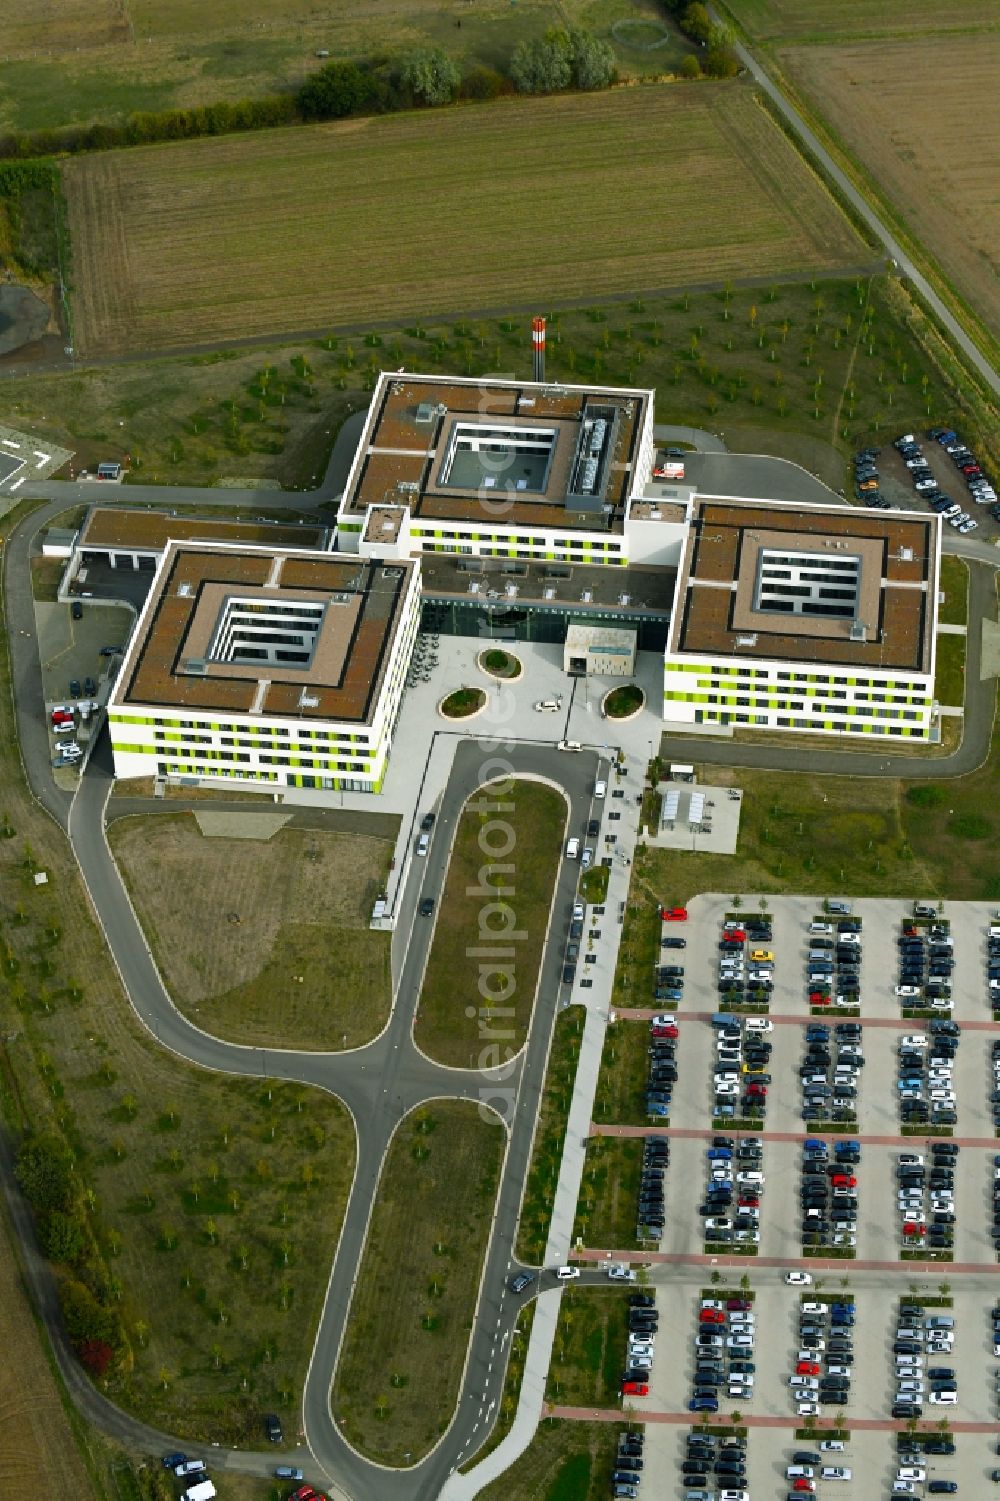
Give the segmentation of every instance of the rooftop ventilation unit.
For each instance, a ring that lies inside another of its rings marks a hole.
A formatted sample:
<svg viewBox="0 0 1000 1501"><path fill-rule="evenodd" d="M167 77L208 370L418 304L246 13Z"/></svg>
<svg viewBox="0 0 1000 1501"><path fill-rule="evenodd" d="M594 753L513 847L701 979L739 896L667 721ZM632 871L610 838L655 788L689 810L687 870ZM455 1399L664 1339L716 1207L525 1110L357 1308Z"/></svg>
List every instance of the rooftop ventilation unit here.
<svg viewBox="0 0 1000 1501"><path fill-rule="evenodd" d="M206 676L206 664L204 658L190 658L184 664L183 669L184 675L199 676Z"/></svg>
<svg viewBox="0 0 1000 1501"><path fill-rule="evenodd" d="M400 569L391 567L383 567L380 571L380 576L387 581L394 581L399 579L400 575Z"/></svg>
<svg viewBox="0 0 1000 1501"><path fill-rule="evenodd" d="M619 605L623 607L628 606L631 601L631 597L629 593L624 593L619 596Z"/></svg>
<svg viewBox="0 0 1000 1501"><path fill-rule="evenodd" d="M757 634L749 635L737 635L735 642L735 646L740 647L753 648L757 642Z"/></svg>
<svg viewBox="0 0 1000 1501"><path fill-rule="evenodd" d="M543 590L543 598L546 600L553 600L556 596L556 589L552 586L546 586Z"/></svg>
<svg viewBox="0 0 1000 1501"><path fill-rule="evenodd" d="M177 593L179 597L191 597L192 593L192 585L188 582L181 582L178 587Z"/></svg>
<svg viewBox="0 0 1000 1501"><path fill-rule="evenodd" d="M481 590L481 581L477 580L470 580L469 589L470 594L478 594Z"/></svg>
<svg viewBox="0 0 1000 1501"><path fill-rule="evenodd" d="M457 572L482 574L485 571L483 561L477 558L470 559L460 559L457 563Z"/></svg>
<svg viewBox="0 0 1000 1501"><path fill-rule="evenodd" d="M397 491L401 493L412 494L419 493L419 483L412 481L398 481L396 487Z"/></svg>
<svg viewBox="0 0 1000 1501"><path fill-rule="evenodd" d="M507 597L512 599L517 597L518 591L518 586L513 583L507 583L505 587L505 593Z"/></svg>
<svg viewBox="0 0 1000 1501"><path fill-rule="evenodd" d="M582 602L589 603L593 601L593 592L589 589L585 589L581 595Z"/></svg>
<svg viewBox="0 0 1000 1501"><path fill-rule="evenodd" d="M418 404L415 415L415 420L417 424L424 425L430 425L433 421L435 412L435 408L431 402L422 402Z"/></svg>
<svg viewBox="0 0 1000 1501"><path fill-rule="evenodd" d="M912 547L900 547L899 556L899 560L903 562L908 562L913 560L914 555Z"/></svg>
<svg viewBox="0 0 1000 1501"><path fill-rule="evenodd" d="M307 709L318 708L320 701L318 696L309 694L305 689L299 694L298 705L299 709Z"/></svg>
<svg viewBox="0 0 1000 1501"><path fill-rule="evenodd" d="M354 597L351 593L332 593L329 600L333 604L345 605L351 603Z"/></svg>
<svg viewBox="0 0 1000 1501"><path fill-rule="evenodd" d="M867 626L860 620L855 619L851 624L849 634L851 642L864 643L867 638Z"/></svg>

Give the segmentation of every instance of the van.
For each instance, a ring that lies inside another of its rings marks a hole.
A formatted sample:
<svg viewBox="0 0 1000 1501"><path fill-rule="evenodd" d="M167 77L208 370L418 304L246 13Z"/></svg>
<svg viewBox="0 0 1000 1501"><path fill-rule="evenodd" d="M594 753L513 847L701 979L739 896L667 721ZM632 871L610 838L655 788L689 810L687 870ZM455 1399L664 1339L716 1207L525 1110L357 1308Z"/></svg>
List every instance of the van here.
<svg viewBox="0 0 1000 1501"><path fill-rule="evenodd" d="M429 849L429 836L425 833L421 833L417 839L416 850L416 854L421 857L426 857Z"/></svg>
<svg viewBox="0 0 1000 1501"><path fill-rule="evenodd" d="M928 903L914 902L914 915L918 917L929 918L933 918L937 916L937 908L932 904Z"/></svg>
<svg viewBox="0 0 1000 1501"><path fill-rule="evenodd" d="M570 740L562 740L557 743L557 749L569 752L581 752L583 748L581 742Z"/></svg>
<svg viewBox="0 0 1000 1501"><path fill-rule="evenodd" d="M849 903L838 900L827 900L826 905L827 911L832 914L848 916L851 912L851 908Z"/></svg>
<svg viewBox="0 0 1000 1501"><path fill-rule="evenodd" d="M773 1023L768 1019L764 1017L757 1017L751 1016L746 1019L744 1026L747 1033L755 1033L762 1034L771 1032L773 1029Z"/></svg>
<svg viewBox="0 0 1000 1501"><path fill-rule="evenodd" d="M767 949L752 949L750 956L752 962L774 963L774 956L773 952Z"/></svg>
<svg viewBox="0 0 1000 1501"><path fill-rule="evenodd" d="M953 1316L940 1315L925 1318L924 1322L926 1330L954 1330L955 1326L955 1320Z"/></svg>
<svg viewBox="0 0 1000 1501"><path fill-rule="evenodd" d="M596 780L594 790L594 799L601 800L606 798L607 790L607 783L603 780Z"/></svg>
<svg viewBox="0 0 1000 1501"><path fill-rule="evenodd" d="M815 920L809 924L809 931L811 934L824 935L830 935L833 931L832 925L826 922Z"/></svg>
<svg viewBox="0 0 1000 1501"><path fill-rule="evenodd" d="M209 1479L204 1479L184 1490L180 1501L211 1501L217 1494L213 1483Z"/></svg>
<svg viewBox="0 0 1000 1501"><path fill-rule="evenodd" d="M75 733L76 727L74 721L60 721L52 726L52 733L56 737Z"/></svg>
<svg viewBox="0 0 1000 1501"><path fill-rule="evenodd" d="M741 1024L739 1017L733 1014L717 1013L712 1015L712 1026L717 1029L726 1028L739 1028Z"/></svg>
<svg viewBox="0 0 1000 1501"><path fill-rule="evenodd" d="M567 840L566 849L566 859L578 859L580 854L580 840L576 837L572 837Z"/></svg>

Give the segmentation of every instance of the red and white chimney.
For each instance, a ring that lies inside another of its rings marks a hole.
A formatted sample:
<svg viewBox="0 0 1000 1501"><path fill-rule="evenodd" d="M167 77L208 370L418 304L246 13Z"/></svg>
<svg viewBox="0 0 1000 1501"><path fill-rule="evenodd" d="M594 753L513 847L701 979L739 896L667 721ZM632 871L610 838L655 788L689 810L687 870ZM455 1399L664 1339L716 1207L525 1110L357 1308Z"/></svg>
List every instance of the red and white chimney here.
<svg viewBox="0 0 1000 1501"><path fill-rule="evenodd" d="M533 378L535 382L542 383L545 379L546 320L542 317L534 317L532 321L533 369Z"/></svg>

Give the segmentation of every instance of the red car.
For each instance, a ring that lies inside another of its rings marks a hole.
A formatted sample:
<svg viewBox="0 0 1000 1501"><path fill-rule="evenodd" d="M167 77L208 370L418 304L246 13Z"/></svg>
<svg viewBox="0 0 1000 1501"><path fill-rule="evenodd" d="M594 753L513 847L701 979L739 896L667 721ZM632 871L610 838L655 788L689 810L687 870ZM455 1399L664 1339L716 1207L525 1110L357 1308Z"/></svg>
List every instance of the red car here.
<svg viewBox="0 0 1000 1501"><path fill-rule="evenodd" d="M289 1501L315 1501L317 1494L313 1488L308 1485L304 1485L290 1495Z"/></svg>
<svg viewBox="0 0 1000 1501"><path fill-rule="evenodd" d="M818 1363L807 1361L799 1361L796 1367L796 1374L800 1375L817 1376L820 1372L820 1367Z"/></svg>
<svg viewBox="0 0 1000 1501"><path fill-rule="evenodd" d="M912 937L913 936L921 936L921 930L915 926L904 926L902 931L904 936Z"/></svg>
<svg viewBox="0 0 1000 1501"><path fill-rule="evenodd" d="M725 1315L722 1311L713 1309L702 1309L699 1314L699 1322L707 1324L721 1324L725 1322Z"/></svg>
<svg viewBox="0 0 1000 1501"><path fill-rule="evenodd" d="M677 1039L679 1035L678 1027L673 1024L656 1024L651 1027L651 1032L652 1036L668 1039Z"/></svg>
<svg viewBox="0 0 1000 1501"><path fill-rule="evenodd" d="M839 1173L833 1175L831 1180L834 1187L845 1188L854 1188L857 1184L856 1176Z"/></svg>
<svg viewBox="0 0 1000 1501"><path fill-rule="evenodd" d="M793 1491L805 1493L815 1493L815 1483L811 1480L807 1478L800 1478L795 1480L792 1487Z"/></svg>
<svg viewBox="0 0 1000 1501"><path fill-rule="evenodd" d="M831 1004L831 994L823 992L812 992L809 997L809 1003L813 1006L826 1006Z"/></svg>
<svg viewBox="0 0 1000 1501"><path fill-rule="evenodd" d="M75 722L73 715L67 712L57 710L52 713L51 718L52 723L56 725Z"/></svg>
<svg viewBox="0 0 1000 1501"><path fill-rule="evenodd" d="M926 1230L925 1225L918 1223L904 1222L902 1229L904 1235L913 1236L921 1236L925 1234Z"/></svg>
<svg viewBox="0 0 1000 1501"><path fill-rule="evenodd" d="M688 915L686 907L661 907L660 912L661 921L678 921L687 920Z"/></svg>
<svg viewBox="0 0 1000 1501"><path fill-rule="evenodd" d="M741 1207L759 1207L760 1202L759 1195L754 1193L744 1192L739 1195L737 1204ZM743 1310L749 1309L752 1305L747 1300L738 1300L732 1303L727 1303L727 1308L733 1308Z"/></svg>
<svg viewBox="0 0 1000 1501"><path fill-rule="evenodd" d="M729 930L725 932L723 941L727 943L743 943L747 940L745 931L737 929L738 930Z"/></svg>
<svg viewBox="0 0 1000 1501"><path fill-rule="evenodd" d="M622 1382L621 1391L621 1395L647 1396L649 1391L648 1383L632 1380Z"/></svg>

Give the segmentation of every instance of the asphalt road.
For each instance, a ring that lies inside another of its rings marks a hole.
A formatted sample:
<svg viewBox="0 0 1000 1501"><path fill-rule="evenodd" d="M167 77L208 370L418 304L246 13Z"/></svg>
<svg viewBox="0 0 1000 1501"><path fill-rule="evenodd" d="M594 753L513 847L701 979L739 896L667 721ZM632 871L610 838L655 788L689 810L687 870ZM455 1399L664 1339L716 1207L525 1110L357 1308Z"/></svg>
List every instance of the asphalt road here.
<svg viewBox="0 0 1000 1501"><path fill-rule="evenodd" d="M783 92L773 81L753 54L737 40L733 44L739 59L790 126L801 142L820 165L852 208L877 236L898 271L908 278L971 364L981 375L994 395L1000 394L1000 376L961 323L954 316L864 195L854 186ZM715 21L723 25L725 20L709 7Z"/></svg>

